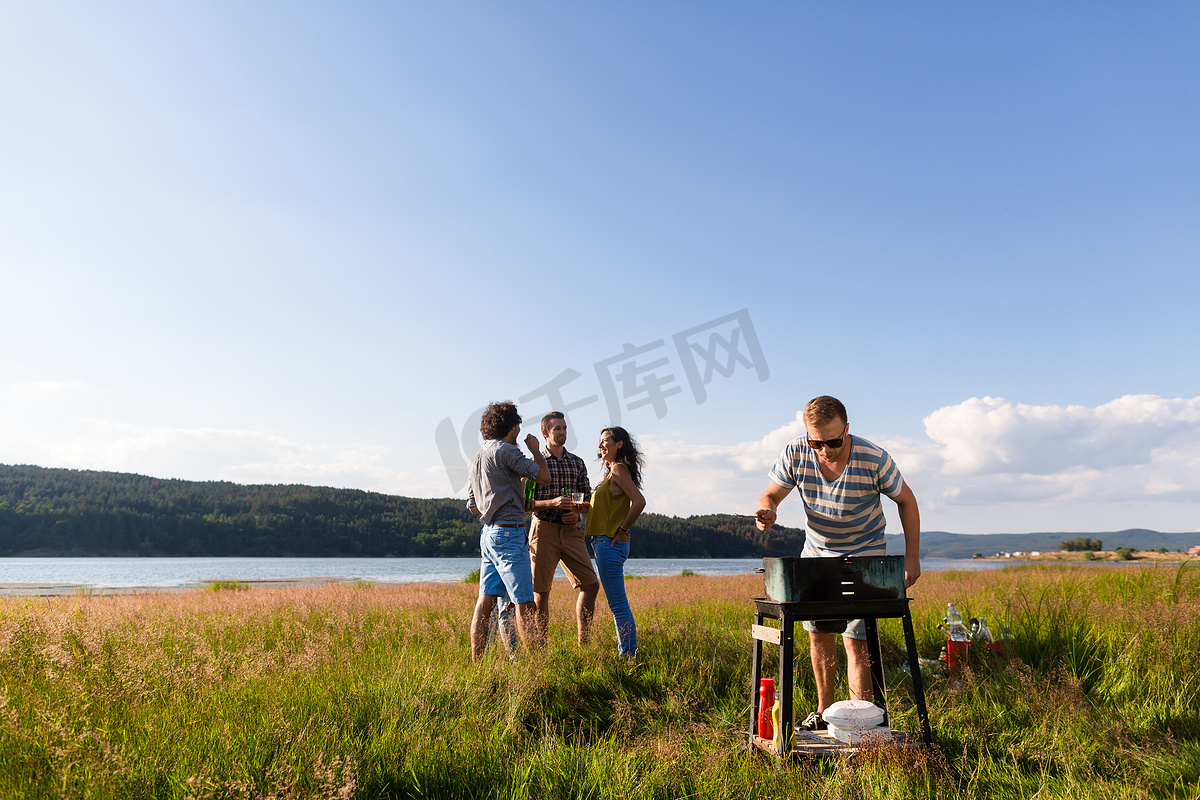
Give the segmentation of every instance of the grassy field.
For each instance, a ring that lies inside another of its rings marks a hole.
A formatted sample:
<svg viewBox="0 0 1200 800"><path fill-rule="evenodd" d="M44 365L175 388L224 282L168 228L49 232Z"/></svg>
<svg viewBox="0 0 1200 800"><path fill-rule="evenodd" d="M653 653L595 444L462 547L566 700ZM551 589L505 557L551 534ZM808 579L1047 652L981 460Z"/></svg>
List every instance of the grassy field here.
<svg viewBox="0 0 1200 800"><path fill-rule="evenodd" d="M616 660L611 618L601 600L597 641L584 651L575 646L567 586L559 588L546 652L514 662L497 655L476 666L468 662L467 624L477 585L341 586L243 590L233 585L188 593L0 601L0 798L82 797L161 798L425 797L974 798L1200 797L1200 568L1042 566L926 574L913 592L920 655L934 658L943 640L935 628L949 599L967 614L1013 626L1016 659L1004 665L982 665L957 685L935 678L926 691L937 746L931 751L877 751L801 763L779 771L762 755L746 752L750 597L761 594L761 578L682 576L629 582L641 648L636 664ZM895 728L917 730L905 673L900 668L899 622L881 622ZM806 711L815 697L805 654L800 656L798 705Z"/></svg>

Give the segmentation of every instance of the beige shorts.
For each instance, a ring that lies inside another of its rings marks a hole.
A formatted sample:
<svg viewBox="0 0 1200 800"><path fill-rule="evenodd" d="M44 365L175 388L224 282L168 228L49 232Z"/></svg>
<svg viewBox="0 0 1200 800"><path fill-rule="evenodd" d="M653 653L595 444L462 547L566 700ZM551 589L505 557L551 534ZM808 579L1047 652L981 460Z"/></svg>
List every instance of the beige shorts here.
<svg viewBox="0 0 1200 800"><path fill-rule="evenodd" d="M599 581L593 568L584 539L583 531L571 525L546 522L534 517L529 540L529 548L533 566L533 589L535 593L547 593L551 591L557 564L561 561L567 576L574 588L591 585Z"/></svg>

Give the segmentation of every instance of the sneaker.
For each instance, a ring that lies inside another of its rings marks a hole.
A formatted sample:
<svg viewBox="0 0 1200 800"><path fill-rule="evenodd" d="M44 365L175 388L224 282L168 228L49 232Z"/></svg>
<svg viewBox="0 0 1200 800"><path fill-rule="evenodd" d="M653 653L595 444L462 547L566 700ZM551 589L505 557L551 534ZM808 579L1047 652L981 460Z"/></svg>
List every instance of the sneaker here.
<svg viewBox="0 0 1200 800"><path fill-rule="evenodd" d="M820 712L813 711L798 727L802 730L807 731L821 731L827 729L827 724Z"/></svg>

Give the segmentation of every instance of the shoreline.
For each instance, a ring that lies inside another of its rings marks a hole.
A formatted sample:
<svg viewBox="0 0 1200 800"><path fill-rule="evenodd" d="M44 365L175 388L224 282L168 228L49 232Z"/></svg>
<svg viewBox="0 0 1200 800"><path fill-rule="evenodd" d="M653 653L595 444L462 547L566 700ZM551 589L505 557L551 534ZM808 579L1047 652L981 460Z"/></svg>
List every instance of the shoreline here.
<svg viewBox="0 0 1200 800"><path fill-rule="evenodd" d="M993 562L1023 562L1056 563L1099 564L1105 563L1124 564L1170 564L1179 565L1199 559L1200 555L1177 552L1134 551L1133 557L1128 560L1119 559L1115 551L1094 551L1092 559L1088 559L1084 552L1052 551L1035 554L1027 553L998 556L994 555L962 560Z"/></svg>
<svg viewBox="0 0 1200 800"><path fill-rule="evenodd" d="M345 584L366 583L382 585L405 585L413 581L365 581L361 578L342 576L308 576L283 578L215 579L169 586L95 586L90 584L61 582L0 582L0 599L29 599L63 597L120 596L157 593L180 593L209 590L214 583L233 583L248 588L282 589L324 586L330 584ZM1115 553L1097 551L1094 560L1087 560L1083 553L1042 553L1037 556L1028 555L996 556L951 560L972 562L1009 563L1024 565L1057 564L1073 566L1181 566L1191 561L1200 560L1197 556L1184 553L1170 553L1140 552L1131 560L1124 561L1117 558ZM459 580L415 581L419 583L457 584ZM672 577L672 575L649 575L640 577ZM927 570L931 573L949 570ZM565 580L560 575L555 582Z"/></svg>
<svg viewBox="0 0 1200 800"><path fill-rule="evenodd" d="M212 584L222 582L218 580L172 586L134 586L100 587L87 584L48 582L42 583L0 583L0 598L43 598L81 596L117 596L158 593L181 593L197 591L209 591ZM341 577L300 577L280 579L240 579L224 582L243 585L248 589L257 588L288 588L317 587L329 584L353 584L361 579Z"/></svg>

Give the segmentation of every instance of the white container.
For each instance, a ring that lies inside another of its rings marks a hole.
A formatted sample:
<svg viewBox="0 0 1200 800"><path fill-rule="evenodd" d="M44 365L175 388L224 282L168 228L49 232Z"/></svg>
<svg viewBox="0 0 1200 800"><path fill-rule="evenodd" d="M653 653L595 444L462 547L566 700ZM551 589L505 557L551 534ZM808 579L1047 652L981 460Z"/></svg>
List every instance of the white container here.
<svg viewBox="0 0 1200 800"><path fill-rule="evenodd" d="M881 726L884 716L883 710L866 700L849 700L835 703L828 707L822 714L827 724L830 735L838 741L848 744L859 744L875 738L885 738L890 736L890 729Z"/></svg>
<svg viewBox="0 0 1200 800"><path fill-rule="evenodd" d="M892 740L892 729L882 726L878 726L865 729L842 729L834 725L828 725L828 732L835 740L846 744L857 745L873 741L880 742L887 742Z"/></svg>

